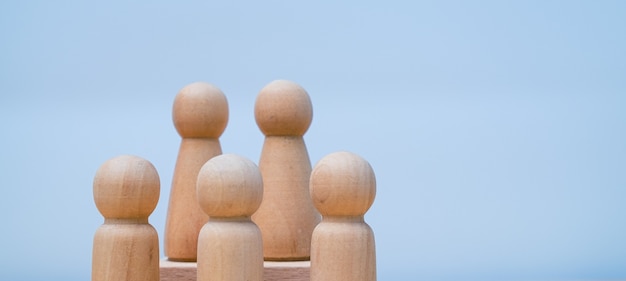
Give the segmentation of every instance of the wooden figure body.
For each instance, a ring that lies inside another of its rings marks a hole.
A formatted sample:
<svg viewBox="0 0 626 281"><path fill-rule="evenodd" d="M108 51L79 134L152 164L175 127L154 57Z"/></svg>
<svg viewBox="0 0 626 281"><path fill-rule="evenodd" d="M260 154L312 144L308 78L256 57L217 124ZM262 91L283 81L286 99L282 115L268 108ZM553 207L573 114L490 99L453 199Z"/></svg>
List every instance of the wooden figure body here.
<svg viewBox="0 0 626 281"><path fill-rule="evenodd" d="M312 172L310 180L310 194L315 206L323 216L321 223L316 227L312 235L310 281L371 281L376 280L376 259L374 234L371 228L364 221L364 215L373 203L376 191L376 182L374 173L368 162L356 154L345 152L338 152L327 155L318 162Z"/></svg>
<svg viewBox="0 0 626 281"><path fill-rule="evenodd" d="M176 96L173 108L173 119L175 127L182 138L174 172L165 229L165 254L169 260L178 261L196 261L197 253L197 238L200 230L209 218L198 206L196 196L196 182L198 173L203 164L213 157L222 153L219 138L224 131L228 121L228 105L227 100L221 90L207 83L197 82L184 87Z"/></svg>
<svg viewBox="0 0 626 281"><path fill-rule="evenodd" d="M148 223L148 217L154 210L158 202L160 191L160 183L158 173L151 163L141 158L133 156L119 156L105 162L96 173L93 185L94 200L98 209L105 219L104 224L96 231L93 244L92 269L92 281L159 281L159 244L157 231Z"/></svg>
<svg viewBox="0 0 626 281"><path fill-rule="evenodd" d="M311 165L303 136L310 126L312 119L312 106L309 96L303 88L293 82L282 80L278 80L270 83L260 91L255 104L255 117L258 127L266 135L259 163L259 167L263 177L264 192L263 201L258 211L253 215L253 220L260 228L263 234L264 256L266 260L308 260L310 256L311 233L320 220L320 216L313 206L308 190L308 186L311 169Z"/></svg>
<svg viewBox="0 0 626 281"><path fill-rule="evenodd" d="M250 216L257 210L262 201L263 189L262 178L257 166L248 159L232 154L224 154L210 160L204 165L199 173L197 181L197 195L199 204L206 214L210 216L209 221L202 227L199 237L198 246L197 281L263 281L263 243L260 230L251 220Z"/></svg>

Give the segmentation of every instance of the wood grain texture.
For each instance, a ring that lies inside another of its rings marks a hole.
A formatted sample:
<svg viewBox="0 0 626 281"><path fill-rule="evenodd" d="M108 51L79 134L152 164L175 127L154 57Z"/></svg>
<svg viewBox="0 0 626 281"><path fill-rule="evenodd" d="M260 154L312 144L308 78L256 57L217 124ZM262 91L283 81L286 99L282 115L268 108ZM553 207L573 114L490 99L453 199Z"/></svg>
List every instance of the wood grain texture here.
<svg viewBox="0 0 626 281"><path fill-rule="evenodd" d="M264 260L308 260L310 256L310 245L312 231L322 218L314 208L309 195L308 186L311 169L310 160L303 136L310 126L312 119L312 104L306 91L295 83L283 80L278 80L270 83L260 91L255 104L255 118L258 126L265 136L264 142L259 163L259 167L263 177L264 192L262 204L252 218L259 227L263 235Z"/></svg>
<svg viewBox="0 0 626 281"><path fill-rule="evenodd" d="M253 162L243 157L232 154L225 154L213 158L203 165L198 175L197 190L197 195L200 207L211 218L201 229L198 240L197 281L263 281L263 253L261 232L257 226L251 221L250 217L258 208L262 201L263 189L263 183L259 169Z"/></svg>
<svg viewBox="0 0 626 281"><path fill-rule="evenodd" d="M164 246L165 254L170 260L187 261L196 261L197 255L197 240L200 230L209 218L198 206L196 195L196 182L198 173L201 167L211 158L222 153L219 138L225 129L228 121L228 105L225 95L216 87L206 83L198 82L189 85L180 90L174 101L173 110L173 121L177 131L182 138L174 172L170 194L164 237Z"/></svg>
<svg viewBox="0 0 626 281"><path fill-rule="evenodd" d="M94 236L92 258L92 281L159 281L159 244L157 231L148 223L148 218L157 205L160 193L160 181L157 171L151 163L141 158L134 156L122 155L106 161L98 170L94 178L93 189L94 200L99 211L105 218L104 224L98 228Z"/></svg>
<svg viewBox="0 0 626 281"><path fill-rule="evenodd" d="M376 184L374 172L368 162L356 154L348 152L338 152L327 155L315 165L310 178L310 192L314 205L323 217L322 221L315 229L312 236L311 255L311 281L376 281L376 259L374 234L371 228L364 221L364 215L373 203L376 191Z"/></svg>
<svg viewBox="0 0 626 281"><path fill-rule="evenodd" d="M282 262L264 261L264 281L309 281L310 261ZM194 262L177 262L165 260L161 260L160 265L160 281L196 281L197 275L197 264Z"/></svg>

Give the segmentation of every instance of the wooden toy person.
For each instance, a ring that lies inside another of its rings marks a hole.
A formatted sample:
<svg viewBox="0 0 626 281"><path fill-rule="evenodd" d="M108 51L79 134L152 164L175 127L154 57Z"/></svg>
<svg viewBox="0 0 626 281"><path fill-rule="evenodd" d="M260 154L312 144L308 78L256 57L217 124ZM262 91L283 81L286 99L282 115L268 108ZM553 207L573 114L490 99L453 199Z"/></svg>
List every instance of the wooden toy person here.
<svg viewBox="0 0 626 281"><path fill-rule="evenodd" d="M278 80L270 83L261 90L257 97L255 105L255 117L258 127L266 135L259 163L259 167L263 177L264 190L263 201L258 211L254 214L253 219L263 233L264 256L266 260L308 260L310 256L310 242L312 231L321 219L319 214L314 208L309 195L308 188L311 166L303 136L310 126L312 119L312 104L306 91L295 83L283 80Z"/></svg>
<svg viewBox="0 0 626 281"><path fill-rule="evenodd" d="M126 155L116 157L107 161L98 169L93 182L93 193L96 206L105 219L104 224L98 228L94 237L92 263L92 281L159 281L159 245L157 231L148 223L148 217L156 207L160 192L160 181L157 171L151 163L139 157Z"/></svg>
<svg viewBox="0 0 626 281"><path fill-rule="evenodd" d="M263 189L263 183L258 167L248 159L232 154L227 154L213 157L200 170L197 181L197 196L199 205L210 218L200 231L198 244L197 281L220 281L224 280L235 281L262 281L264 268L262 239L260 230L251 220L251 216L258 208L262 201Z"/></svg>
<svg viewBox="0 0 626 281"><path fill-rule="evenodd" d="M356 154L345 152L338 152L327 155L318 162L312 172L310 179L310 192L314 205L322 215L323 219L317 226L312 235L310 276L312 281L371 281L376 280L376 263L374 233L368 224L364 222L364 215L374 201L376 190L376 182L374 173L368 162Z"/></svg>
<svg viewBox="0 0 626 281"><path fill-rule="evenodd" d="M196 182L199 170L205 162L213 157L222 153L219 138L224 131L228 121L228 104L225 95L213 85L201 82L188 85L179 91L175 99L173 109L173 119L175 127L182 139L174 172L166 221L164 237L165 254L169 260L178 261L196 261L197 253L197 238L200 230L209 218L198 206L196 196Z"/></svg>

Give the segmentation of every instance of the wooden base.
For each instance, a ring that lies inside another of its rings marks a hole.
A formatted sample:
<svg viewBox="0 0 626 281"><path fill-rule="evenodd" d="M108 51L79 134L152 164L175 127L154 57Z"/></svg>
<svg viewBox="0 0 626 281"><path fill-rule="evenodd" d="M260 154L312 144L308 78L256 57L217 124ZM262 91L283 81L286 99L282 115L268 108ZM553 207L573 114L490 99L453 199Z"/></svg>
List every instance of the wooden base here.
<svg viewBox="0 0 626 281"><path fill-rule="evenodd" d="M308 281L310 278L310 261L282 262L274 262L266 261L264 264L264 281ZM160 281L196 281L197 277L197 266L195 262L177 262L165 260L160 260Z"/></svg>

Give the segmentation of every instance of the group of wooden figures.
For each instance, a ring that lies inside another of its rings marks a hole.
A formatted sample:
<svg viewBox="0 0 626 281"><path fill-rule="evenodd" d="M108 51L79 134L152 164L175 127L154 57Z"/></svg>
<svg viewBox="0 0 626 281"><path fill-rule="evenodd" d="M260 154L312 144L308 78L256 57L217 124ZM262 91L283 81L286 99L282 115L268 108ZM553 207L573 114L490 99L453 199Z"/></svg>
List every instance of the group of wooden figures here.
<svg viewBox="0 0 626 281"><path fill-rule="evenodd" d="M219 140L228 123L228 102L221 90L207 83L193 83L183 88L174 99L173 122L182 139L174 173L167 216L164 241L165 255L170 261L197 262L197 280L263 280L264 261L295 261L310 260L310 280L376 280L376 258L373 232L363 217L374 201L376 190L375 174L369 163L358 155L350 152L336 152L323 157L312 169L303 137L312 122L312 106L307 91L291 81L276 80L261 89L255 104L255 119L265 138L258 166L247 158L234 154L223 154ZM160 192L160 179L156 169L149 161L136 156L122 155L106 161L96 172L93 185L95 205L104 217L104 224L98 228L94 237L92 263L92 280L159 280L160 251L157 232L147 221L158 203Z"/></svg>

